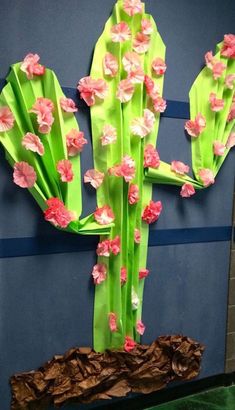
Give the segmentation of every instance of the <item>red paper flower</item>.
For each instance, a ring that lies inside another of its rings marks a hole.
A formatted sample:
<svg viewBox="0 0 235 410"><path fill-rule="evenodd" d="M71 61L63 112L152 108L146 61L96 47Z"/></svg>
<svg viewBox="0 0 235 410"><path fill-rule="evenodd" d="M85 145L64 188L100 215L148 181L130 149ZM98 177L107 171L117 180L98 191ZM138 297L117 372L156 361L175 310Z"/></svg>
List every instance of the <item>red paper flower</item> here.
<svg viewBox="0 0 235 410"><path fill-rule="evenodd" d="M158 220L159 217L162 210L162 205L161 201L159 201L155 202L151 200L149 204L150 205L147 205L143 212L142 217L143 221L144 221L149 224L152 223L153 223Z"/></svg>
<svg viewBox="0 0 235 410"><path fill-rule="evenodd" d="M228 34L224 35L224 40L223 45L221 51L221 55L225 57L232 58L234 59L235 57L235 35L233 34Z"/></svg>
<svg viewBox="0 0 235 410"><path fill-rule="evenodd" d="M26 162L22 161L23 162L19 162L15 163L13 177L14 183L22 188L32 188L34 185L36 181L37 177L36 173L33 167Z"/></svg>
<svg viewBox="0 0 235 410"><path fill-rule="evenodd" d="M144 333L146 328L142 321L140 320L138 320L136 324L136 329L137 333L138 333L142 336Z"/></svg>
<svg viewBox="0 0 235 410"><path fill-rule="evenodd" d="M141 233L139 229L135 228L134 233L134 240L136 244L140 244L141 240Z"/></svg>
<svg viewBox="0 0 235 410"><path fill-rule="evenodd" d="M127 279L127 268L125 267L121 267L120 277L121 285L124 285L126 283Z"/></svg>
<svg viewBox="0 0 235 410"><path fill-rule="evenodd" d="M104 74L108 76L114 77L117 75L119 66L118 65L118 61L116 57L112 54L110 53L106 53L104 58L103 61L103 66Z"/></svg>
<svg viewBox="0 0 235 410"><path fill-rule="evenodd" d="M104 280L105 282L107 271L107 266L105 264L101 263L94 265L92 272L92 274L95 286L101 284Z"/></svg>
<svg viewBox="0 0 235 410"><path fill-rule="evenodd" d="M136 347L136 343L131 337L127 336L125 338L124 350L129 353L130 352Z"/></svg>
<svg viewBox="0 0 235 410"><path fill-rule="evenodd" d="M158 152L155 147L151 144L149 144L145 146L144 153L144 167L147 168L147 167L158 168L160 165L160 158Z"/></svg>
<svg viewBox="0 0 235 410"><path fill-rule="evenodd" d="M224 106L225 103L223 99L218 99L216 98L216 94L214 93L210 93L209 99L211 110L215 112L221 111L224 107Z"/></svg>
<svg viewBox="0 0 235 410"><path fill-rule="evenodd" d="M5 132L13 128L15 119L11 111L7 106L2 106L4 107L0 107L0 132Z"/></svg>
<svg viewBox="0 0 235 410"><path fill-rule="evenodd" d="M94 213L94 217L97 222L102 225L106 225L111 223L114 221L115 217L111 208L107 205L104 206L99 208L98 207Z"/></svg>
<svg viewBox="0 0 235 410"><path fill-rule="evenodd" d="M104 177L104 173L103 173L99 171L94 169L91 169L87 171L86 172L84 175L84 182L86 183L90 183L95 189L99 188L99 186L103 183Z"/></svg>
<svg viewBox="0 0 235 410"><path fill-rule="evenodd" d="M126 41L130 40L131 36L131 31L127 23L122 21L122 22L119 23L115 25L111 28L111 39L113 42L117 42L122 43Z"/></svg>
<svg viewBox="0 0 235 410"><path fill-rule="evenodd" d="M64 182L70 182L73 180L74 174L72 170L72 164L69 160L63 159L58 162L56 168L59 173L61 177L61 181Z"/></svg>
<svg viewBox="0 0 235 410"><path fill-rule="evenodd" d="M120 253L120 236L118 235L112 240L110 240L110 249L113 254L116 255Z"/></svg>
<svg viewBox="0 0 235 410"><path fill-rule="evenodd" d="M132 16L136 14L141 14L143 11L143 3L140 1L142 0L124 0L123 8L126 13L130 16Z"/></svg>
<svg viewBox="0 0 235 410"><path fill-rule="evenodd" d="M140 280L146 278L149 274L149 270L144 268L140 270L139 271L139 278Z"/></svg>
<svg viewBox="0 0 235 410"><path fill-rule="evenodd" d="M65 206L63 202L58 198L51 198L46 201L47 206L48 204L48 210L47 208L44 212L44 216L45 220L51 222L54 226L58 226L61 228L66 228L69 224L70 222L75 220L76 216L74 212L69 211Z"/></svg>
<svg viewBox="0 0 235 410"><path fill-rule="evenodd" d="M72 129L66 136L66 144L67 146L68 156L72 157L75 156L83 150L84 146L84 145L88 143L86 139L84 137L84 133L75 129Z"/></svg>
<svg viewBox="0 0 235 410"><path fill-rule="evenodd" d="M130 205L132 205L136 204L139 200L139 190L138 185L134 184L130 184L128 194L128 201Z"/></svg>
<svg viewBox="0 0 235 410"><path fill-rule="evenodd" d="M167 67L164 60L162 58L158 57L159 58L154 59L152 63L152 68L155 74L159 76L165 74Z"/></svg>
<svg viewBox="0 0 235 410"><path fill-rule="evenodd" d="M109 327L111 332L116 332L118 330L117 323L117 315L115 313L111 312L109 314Z"/></svg>
<svg viewBox="0 0 235 410"><path fill-rule="evenodd" d="M119 100L123 103L125 103L131 100L134 93L134 86L132 82L128 77L127 79L121 80L118 86L118 89L116 95Z"/></svg>
<svg viewBox="0 0 235 410"><path fill-rule="evenodd" d="M181 197L186 198L187 198L195 194L195 190L192 184L190 183L185 183L184 185L183 183L180 193Z"/></svg>
<svg viewBox="0 0 235 410"><path fill-rule="evenodd" d="M189 166L180 161L172 161L171 164L171 171L172 171L180 175L184 175L189 172Z"/></svg>
<svg viewBox="0 0 235 410"><path fill-rule="evenodd" d="M37 122L39 126L39 132L43 134L47 134L51 131L51 127L54 121L54 116L53 118L52 112L54 108L54 104L51 100L47 98L40 97L36 99L36 101L29 112L33 113L37 115Z"/></svg>
<svg viewBox="0 0 235 410"><path fill-rule="evenodd" d="M82 78L79 82L77 88L80 93L80 97L85 101L88 106L93 106L96 102L96 97L103 100L107 95L108 93L108 87L106 83L103 79L93 79L89 76Z"/></svg>
<svg viewBox="0 0 235 410"><path fill-rule="evenodd" d="M200 179L201 179L204 186L207 187L215 182L213 171L209 169L202 169L198 172Z"/></svg>
<svg viewBox="0 0 235 410"><path fill-rule="evenodd" d="M24 72L26 73L28 79L33 79L33 77L34 75L39 76L44 74L45 72L45 67L40 64L39 63L40 58L38 54L34 54L30 53L26 55L26 56L21 64L20 69Z"/></svg>
<svg viewBox="0 0 235 410"><path fill-rule="evenodd" d="M60 99L60 103L61 109L65 112L70 113L77 112L78 110L75 103L71 98L61 97Z"/></svg>
<svg viewBox="0 0 235 410"><path fill-rule="evenodd" d="M200 113L195 117L195 120L188 120L185 124L185 129L191 137L198 137L204 130L206 126L206 120L204 116Z"/></svg>
<svg viewBox="0 0 235 410"><path fill-rule="evenodd" d="M36 135L32 133L28 132L29 133L26 133L22 140L22 145L25 149L38 153L41 157L44 153L44 147L39 137Z"/></svg>
<svg viewBox="0 0 235 410"><path fill-rule="evenodd" d="M146 53L148 51L150 44L150 37L146 35L141 32L137 33L134 39L133 43L133 47L134 51L135 51L140 54Z"/></svg>
<svg viewBox="0 0 235 410"><path fill-rule="evenodd" d="M219 141L215 140L213 143L213 149L214 155L221 156L223 156L225 152L226 148L226 146L222 143Z"/></svg>

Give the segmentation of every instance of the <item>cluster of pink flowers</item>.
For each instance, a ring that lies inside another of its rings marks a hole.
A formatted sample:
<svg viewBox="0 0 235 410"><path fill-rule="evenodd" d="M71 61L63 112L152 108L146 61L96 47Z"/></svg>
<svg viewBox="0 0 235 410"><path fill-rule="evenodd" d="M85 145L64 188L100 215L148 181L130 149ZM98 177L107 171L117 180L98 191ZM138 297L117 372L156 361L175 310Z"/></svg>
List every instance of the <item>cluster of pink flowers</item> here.
<svg viewBox="0 0 235 410"><path fill-rule="evenodd" d="M96 189L103 183L104 177L104 173L103 173L99 171L94 169L91 169L87 171L86 172L84 175L84 183L89 183Z"/></svg>
<svg viewBox="0 0 235 410"><path fill-rule="evenodd" d="M107 267L106 264L102 263L97 263L99 264L94 265L92 272L92 275L94 282L95 285L99 285L100 284L106 280L107 271Z"/></svg>
<svg viewBox="0 0 235 410"><path fill-rule="evenodd" d="M127 155L123 157L121 164L116 165L110 168L108 172L109 172L110 175L113 175L118 177L122 177L124 178L126 182L130 182L135 176L135 172L136 170L135 165L135 161L129 156Z"/></svg>
<svg viewBox="0 0 235 410"><path fill-rule="evenodd" d="M99 243L98 244L96 252L98 256L102 256L109 257L111 253L115 255L119 254L120 252L120 236L117 235L114 239L107 239Z"/></svg>
<svg viewBox="0 0 235 410"><path fill-rule="evenodd" d="M45 67L39 63L40 58L38 54L34 54L31 53L27 54L20 66L20 69L24 72L25 72L28 79L33 79L34 75L36 76L40 76L44 74L45 72Z"/></svg>
<svg viewBox="0 0 235 410"><path fill-rule="evenodd" d="M54 121L54 117L53 117L52 113L54 109L54 105L52 101L51 100L47 98L40 97L36 99L36 101L29 112L33 113L37 115L37 122L39 126L39 132L43 134L47 134L51 131L51 127Z"/></svg>
<svg viewBox="0 0 235 410"><path fill-rule="evenodd" d="M194 137L198 137L204 130L206 126L206 120L204 116L200 113L195 117L195 120L188 120L185 124L185 129L190 136Z"/></svg>
<svg viewBox="0 0 235 410"><path fill-rule="evenodd" d="M212 51L210 51L205 54L205 61L207 66L212 72L214 80L216 80L221 77L223 73L226 68L226 65L217 59L213 56Z"/></svg>
<svg viewBox="0 0 235 410"><path fill-rule="evenodd" d="M146 109L145 108L143 117L134 118L131 123L131 126L130 126L132 134L140 137L143 138L150 134L153 129L155 121L155 117L153 112L148 109Z"/></svg>
<svg viewBox="0 0 235 410"><path fill-rule="evenodd" d="M62 183L63 182L70 182L73 180L74 174L72 168L72 163L68 160L65 159L58 161L56 168L60 175Z"/></svg>
<svg viewBox="0 0 235 410"><path fill-rule="evenodd" d="M166 101L161 97L160 92L158 87L150 77L146 75L145 78L144 83L145 83L147 95L149 96L152 101L154 110L155 112L162 113L166 110Z"/></svg>
<svg viewBox="0 0 235 410"><path fill-rule="evenodd" d="M22 161L23 162L16 162L14 166L13 179L14 183L22 188L32 188L34 185L36 181L37 177L36 173L33 167L26 162Z"/></svg>
<svg viewBox="0 0 235 410"><path fill-rule="evenodd" d="M112 210L108 205L104 205L103 207L97 208L95 212L94 213L94 217L97 222L101 225L105 225L109 224L113 222L115 218L114 214Z"/></svg>
<svg viewBox="0 0 235 410"><path fill-rule="evenodd" d="M0 132L5 132L13 128L15 119L11 111L8 106L4 106L0 107Z"/></svg>
<svg viewBox="0 0 235 410"><path fill-rule="evenodd" d="M75 156L83 150L84 146L84 145L88 143L86 139L84 137L84 133L76 129L72 129L66 136L66 141L68 156L72 157Z"/></svg>
<svg viewBox="0 0 235 410"><path fill-rule="evenodd" d="M85 101L88 106L92 106L96 103L96 98L98 98L102 100L107 96L108 91L108 87L106 83L103 79L94 79L89 76L82 78L79 82L77 88L80 93L80 97Z"/></svg>
<svg viewBox="0 0 235 410"><path fill-rule="evenodd" d="M158 152L155 147L151 144L149 144L145 146L144 153L144 168L152 167L153 168L158 168L160 165L160 158Z"/></svg>
<svg viewBox="0 0 235 410"><path fill-rule="evenodd" d="M224 40L223 45L221 50L221 54L222 56L234 59L235 57L235 35L233 34L227 34L225 35L224 36Z"/></svg>
<svg viewBox="0 0 235 410"><path fill-rule="evenodd" d="M155 223L153 222L157 221L161 213L162 209L162 205L161 201L159 201L155 202L151 200L149 204L145 208L142 215L142 220L146 222L148 224Z"/></svg>
<svg viewBox="0 0 235 410"><path fill-rule="evenodd" d="M44 212L44 216L45 220L51 222L54 226L62 228L66 228L69 224L71 222L75 220L76 216L74 212L68 210L65 206L63 202L58 198L51 198L46 201L46 203L48 207Z"/></svg>

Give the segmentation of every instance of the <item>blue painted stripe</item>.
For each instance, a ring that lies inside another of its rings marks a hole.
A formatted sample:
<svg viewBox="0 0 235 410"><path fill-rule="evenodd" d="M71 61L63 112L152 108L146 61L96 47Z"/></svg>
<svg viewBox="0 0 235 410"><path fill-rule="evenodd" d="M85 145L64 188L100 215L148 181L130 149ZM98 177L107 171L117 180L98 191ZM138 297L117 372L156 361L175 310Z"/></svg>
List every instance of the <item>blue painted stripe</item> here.
<svg viewBox="0 0 235 410"><path fill-rule="evenodd" d="M189 107L189 103L180 101L168 100L167 101L167 106L166 111L162 114L160 114L164 117L171 118L186 119L190 118ZM76 103L79 109L85 110L90 108L85 104L85 102L79 98L79 95L76 88L64 87L62 87L64 94L68 97L73 99ZM6 82L4 79L0 79L0 89L1 91Z"/></svg>
<svg viewBox="0 0 235 410"><path fill-rule="evenodd" d="M83 236L66 234L66 240L64 240L64 235L60 233L57 233L52 236L43 236L23 238L6 238L0 239L0 258L40 255L63 253L69 253L87 251L94 251L99 240L99 236ZM150 230L149 246L161 246L182 244L201 243L224 241L230 241L232 236L232 227L227 226L223 227L194 228L186 229Z"/></svg>

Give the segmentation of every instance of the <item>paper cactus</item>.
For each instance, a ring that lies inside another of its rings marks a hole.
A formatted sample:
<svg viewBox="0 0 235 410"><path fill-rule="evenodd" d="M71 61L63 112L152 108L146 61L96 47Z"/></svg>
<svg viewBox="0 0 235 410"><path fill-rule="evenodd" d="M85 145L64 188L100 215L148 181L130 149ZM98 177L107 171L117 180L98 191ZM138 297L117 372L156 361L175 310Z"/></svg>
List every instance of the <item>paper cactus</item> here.
<svg viewBox="0 0 235 410"><path fill-rule="evenodd" d="M156 202L152 201L152 183L170 184L181 186L181 197L189 197L197 190L211 185L225 158L235 141L234 127L235 111L234 90L235 66L234 35L227 35L217 47L216 54L206 53L206 66L198 76L190 92L190 106L191 120L186 123L186 129L192 139L192 162L195 179L188 176L188 166L179 161L169 164L160 161L156 147L156 143L161 113L166 109L166 102L162 97L165 63L165 47L152 17L144 12L144 4L139 1L118 0L95 49L90 76L80 80L78 87L80 95L91 108L92 139L95 170L89 170L84 177L97 188L97 208L92 215L80 220L82 205L80 165L79 155L87 141L79 130L74 114L76 108L71 100L66 100L54 73L40 65L36 55L28 55L22 63L13 64L0 98L0 140L5 149L7 159L14 168L14 180L18 185L28 188L43 211L46 219L59 228L72 233L101 235L97 250L98 260L92 273L96 288L94 314L94 349L100 352L125 346L125 350L131 350L144 332L144 326L141 319L144 282L149 273L146 266L148 243L149 224L157 220L163 208L160 199Z"/></svg>

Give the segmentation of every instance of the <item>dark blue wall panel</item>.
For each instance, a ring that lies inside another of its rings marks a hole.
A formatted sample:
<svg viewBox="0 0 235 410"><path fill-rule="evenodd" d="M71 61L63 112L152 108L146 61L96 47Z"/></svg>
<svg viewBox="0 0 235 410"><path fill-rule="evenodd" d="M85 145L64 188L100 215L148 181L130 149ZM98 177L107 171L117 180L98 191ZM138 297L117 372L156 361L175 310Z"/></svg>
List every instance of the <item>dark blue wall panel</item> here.
<svg viewBox="0 0 235 410"><path fill-rule="evenodd" d="M153 197L163 201L164 210L157 224L150 228L155 231L150 238L161 238L172 236L172 243L177 243L177 232L183 243L193 239L196 231L187 229L220 227L221 230L209 231L209 243L205 243L149 247L148 266L152 272L146 282L143 315L147 328L143 341L150 342L158 335L175 332L185 333L207 345L200 378L224 372L224 362L229 250L230 244L228 238L231 222L234 179L234 151L229 156L222 168L213 187L200 192L189 200L182 200L179 196L179 189L174 187L155 186ZM76 252L76 239L68 239L67 253L0 259L0 410L9 410L10 404L9 376L15 372L27 371L37 367L56 353L61 353L73 345L92 345L93 288L90 278L90 273L95 260L95 251ZM1 0L0 51L0 78L5 78L10 64L22 59L29 51L41 54L42 63L56 71L62 86L75 88L79 79L88 74L93 48L111 11L115 0L49 0ZM213 49L216 43L222 40L224 33L232 32L234 28L235 5L233 0L199 0L193 3L186 0L146 0L146 9L154 16L161 34L167 46L167 66L164 93L166 99L187 102L190 87L203 64L203 57L206 51ZM12 172L0 150L0 238L1 256L9 245L4 239L14 238L13 247L27 246L24 255L31 254L34 245L40 252L40 241L44 239L65 242L70 236L57 231L44 221L41 213L28 192L16 187L12 181ZM179 159L191 165L190 143L184 133L184 120L162 118L158 140L158 147L162 159L168 162L174 159ZM82 171L92 167L92 154L88 111L81 108L78 117L80 126L85 132L89 143L82 155ZM95 193L88 187L83 186L83 216L91 213L95 207ZM19 238L34 238L31 246ZM81 238L77 238L78 249L81 249ZM169 231L184 228L186 232ZM89 249L93 248L94 242L88 242ZM205 229L198 233L205 236ZM83 406L87 409L94 406Z"/></svg>

